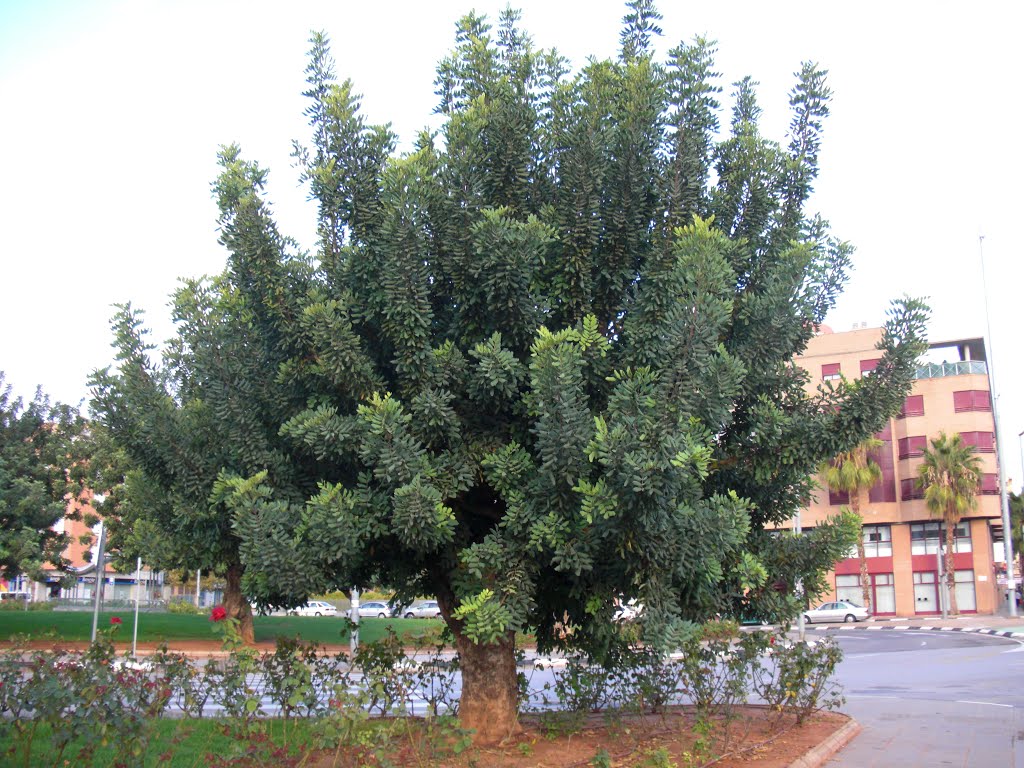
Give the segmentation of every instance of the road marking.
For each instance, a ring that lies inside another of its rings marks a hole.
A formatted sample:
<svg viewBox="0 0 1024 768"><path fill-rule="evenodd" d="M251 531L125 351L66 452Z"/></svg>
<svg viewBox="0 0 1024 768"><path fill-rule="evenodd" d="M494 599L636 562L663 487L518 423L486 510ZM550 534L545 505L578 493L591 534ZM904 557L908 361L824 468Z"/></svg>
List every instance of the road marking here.
<svg viewBox="0 0 1024 768"><path fill-rule="evenodd" d="M999 703L979 701L965 700L956 700L955 704L956 703L960 703L980 705L994 706L1008 708L1013 708L1013 705Z"/></svg>

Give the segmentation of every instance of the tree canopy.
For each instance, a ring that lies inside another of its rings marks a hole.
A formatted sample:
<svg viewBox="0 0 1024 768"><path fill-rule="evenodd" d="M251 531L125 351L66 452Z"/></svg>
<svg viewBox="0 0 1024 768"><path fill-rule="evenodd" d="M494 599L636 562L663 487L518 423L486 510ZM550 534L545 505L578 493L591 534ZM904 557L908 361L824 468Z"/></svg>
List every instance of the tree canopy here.
<svg viewBox="0 0 1024 768"><path fill-rule="evenodd" d="M178 335L155 362L143 341L140 313L123 306L116 321L120 365L95 377L96 411L167 496L168 512L201 551L241 563L245 593L260 604L295 604L328 589L385 582L404 597L435 594L464 662L463 718L493 737L515 707L514 630L530 628L542 649L569 642L600 655L617 641L610 616L623 595L644 601L648 641L669 644L690 622L721 614L791 610L774 584L813 584L854 542L850 520L819 526L801 539L769 532L807 502L818 462L853 447L877 430L901 405L922 346L926 309L914 299L894 303L879 346L881 361L864 384L807 391L808 375L793 363L835 302L850 268L851 247L830 235L827 222L805 210L817 173L822 129L831 96L821 67L802 64L790 97L792 120L786 144L761 136L754 80L733 84L731 115L723 128L714 43L698 38L656 61L652 41L659 17L650 2L630 2L618 60L591 60L575 74L557 52L537 50L508 10L494 27L474 13L457 22L454 51L437 67L436 91L443 127L400 154L390 127L367 122L351 81L337 81L326 35L314 34L306 74L310 144L295 143L294 156L317 208L318 244L309 254L278 230L263 191L267 172L231 144L220 151L221 174L213 186L228 263L223 275L185 283L174 298ZM577 628L568 641L554 629L565 620Z"/></svg>

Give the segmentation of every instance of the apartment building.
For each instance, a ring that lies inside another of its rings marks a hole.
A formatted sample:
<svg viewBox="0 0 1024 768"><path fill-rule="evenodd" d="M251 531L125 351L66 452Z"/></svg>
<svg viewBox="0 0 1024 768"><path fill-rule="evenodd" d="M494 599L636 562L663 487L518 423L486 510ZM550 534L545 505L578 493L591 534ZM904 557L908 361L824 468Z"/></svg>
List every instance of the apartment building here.
<svg viewBox="0 0 1024 768"><path fill-rule="evenodd" d="M956 602L961 613L993 613L1003 600L996 578L1001 563L997 563L993 544L1002 541L1002 532L994 424L984 343L980 337L933 343L916 371L914 385L901 410L876 437L883 443L872 457L882 470L882 479L870 492L868 502L862 510L864 543L871 582L871 609L876 616L930 616L941 612L944 586L939 584L938 552L945 539L942 525L930 513L915 482L925 446L942 431L959 434L980 456L984 473L976 510L956 527L954 553ZM812 374L811 388L844 375L848 380L871 374L880 356L876 346L883 330L863 327L838 334L823 326L796 363ZM830 579L834 589L831 598L863 603L859 561L854 551L851 557L838 563ZM849 502L846 496L823 487L810 507L802 513L802 526L811 527Z"/></svg>

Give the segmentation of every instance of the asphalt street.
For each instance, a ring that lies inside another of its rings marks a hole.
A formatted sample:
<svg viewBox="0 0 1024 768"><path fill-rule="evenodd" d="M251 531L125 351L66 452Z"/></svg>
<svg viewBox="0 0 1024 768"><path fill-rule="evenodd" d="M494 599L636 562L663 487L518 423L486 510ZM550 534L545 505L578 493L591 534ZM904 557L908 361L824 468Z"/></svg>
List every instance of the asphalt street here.
<svg viewBox="0 0 1024 768"><path fill-rule="evenodd" d="M1024 645L1020 640L969 633L907 630L830 632L816 628L808 632L808 638L830 634L837 637L846 655L837 673L848 701L842 709L859 721L862 733L827 764L832 768L863 768L955 766L1004 768L1024 765Z"/></svg>

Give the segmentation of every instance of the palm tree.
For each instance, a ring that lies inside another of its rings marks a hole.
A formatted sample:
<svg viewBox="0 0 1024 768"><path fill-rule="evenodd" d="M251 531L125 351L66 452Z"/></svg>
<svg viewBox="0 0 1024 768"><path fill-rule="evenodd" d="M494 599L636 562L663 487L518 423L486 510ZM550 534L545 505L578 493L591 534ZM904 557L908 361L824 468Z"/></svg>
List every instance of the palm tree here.
<svg viewBox="0 0 1024 768"><path fill-rule="evenodd" d="M931 447L924 450L924 463L919 467L917 483L924 491L924 496L927 507L934 516L941 518L945 529L945 569L950 612L953 616L958 614L955 592L955 575L953 555L955 529L963 516L976 508L978 487L982 477L981 460L974 452L974 448L963 443L959 434L949 437L942 431L937 438L930 439Z"/></svg>
<svg viewBox="0 0 1024 768"><path fill-rule="evenodd" d="M823 463L820 468L820 472L830 489L849 494L849 508L859 516L866 495L870 490L882 477L882 471L878 464L871 459L870 452L878 449L883 445L882 441L874 437L866 439L849 451L840 453L830 462ZM857 539L857 551L860 567L860 576L864 606L873 610L871 598L871 588L862 533Z"/></svg>

